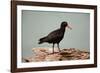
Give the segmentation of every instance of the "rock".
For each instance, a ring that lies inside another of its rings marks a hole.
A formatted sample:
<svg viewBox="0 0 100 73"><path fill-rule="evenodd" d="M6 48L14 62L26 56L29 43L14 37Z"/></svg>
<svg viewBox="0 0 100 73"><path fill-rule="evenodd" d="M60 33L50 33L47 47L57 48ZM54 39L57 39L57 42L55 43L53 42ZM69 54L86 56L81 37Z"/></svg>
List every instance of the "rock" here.
<svg viewBox="0 0 100 73"><path fill-rule="evenodd" d="M41 55L42 54L47 54L51 51L49 49L43 48L34 48L32 49L33 53L40 55L39 54Z"/></svg>
<svg viewBox="0 0 100 73"><path fill-rule="evenodd" d="M51 54L46 56L45 59L47 61L59 61L61 58L63 56L58 53L54 53L56 54Z"/></svg>
<svg viewBox="0 0 100 73"><path fill-rule="evenodd" d="M25 60L23 61L28 62L33 62L34 60L34 56L31 56L23 59Z"/></svg>
<svg viewBox="0 0 100 73"><path fill-rule="evenodd" d="M58 52L58 49L54 49L57 51L54 53L52 53L52 48L33 48L32 50L35 55L34 55L30 57L28 57L24 59L26 63L27 62L35 62L48 61L59 61L63 60L61 61L66 60L80 60L89 59L90 57L90 53L87 51L83 51L78 49L72 48L66 49L62 49L61 52Z"/></svg>
<svg viewBox="0 0 100 73"><path fill-rule="evenodd" d="M45 59L46 55L42 54L43 55L37 55L34 57L34 61L37 62L41 61L45 61Z"/></svg>
<svg viewBox="0 0 100 73"><path fill-rule="evenodd" d="M42 52L49 54L53 52L53 49L51 48L34 48L32 49L33 53L38 54ZM58 49L59 48L54 48L55 52L59 52Z"/></svg>
<svg viewBox="0 0 100 73"><path fill-rule="evenodd" d="M89 59L89 54L84 52L82 53L81 54L81 59Z"/></svg>

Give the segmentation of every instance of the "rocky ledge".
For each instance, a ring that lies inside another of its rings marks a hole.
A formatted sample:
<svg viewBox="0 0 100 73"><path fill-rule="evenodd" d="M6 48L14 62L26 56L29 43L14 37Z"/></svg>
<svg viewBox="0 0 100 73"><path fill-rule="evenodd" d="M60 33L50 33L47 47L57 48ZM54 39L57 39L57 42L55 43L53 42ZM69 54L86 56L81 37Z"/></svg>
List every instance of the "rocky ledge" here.
<svg viewBox="0 0 100 73"><path fill-rule="evenodd" d="M57 49L55 53L52 53L49 49L45 48L33 48L32 50L34 54L35 55L25 58L24 59L25 62L37 62L50 61L57 61L70 60L83 60L91 58L90 57L90 53L89 52L84 50L83 52L83 50L79 50L74 48L64 49L61 50L61 52L57 52Z"/></svg>

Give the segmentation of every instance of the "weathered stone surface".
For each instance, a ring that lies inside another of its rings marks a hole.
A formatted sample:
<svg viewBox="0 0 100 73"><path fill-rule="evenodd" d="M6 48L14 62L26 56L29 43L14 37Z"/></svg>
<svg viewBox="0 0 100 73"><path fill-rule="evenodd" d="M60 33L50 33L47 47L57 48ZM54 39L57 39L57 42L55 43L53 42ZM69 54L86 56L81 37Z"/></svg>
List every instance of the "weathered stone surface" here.
<svg viewBox="0 0 100 73"><path fill-rule="evenodd" d="M45 58L45 61L59 61L61 58L63 56L58 53L54 53L54 54L47 55Z"/></svg>
<svg viewBox="0 0 100 73"><path fill-rule="evenodd" d="M35 62L48 61L57 61L70 60L80 60L89 59L90 57L90 53L87 51L82 51L78 49L72 48L66 49L62 49L61 52L57 52L57 48L56 50L55 48L56 52L54 53L51 52L53 51L47 48L33 48L32 50L35 55L32 56L24 59L26 62Z"/></svg>

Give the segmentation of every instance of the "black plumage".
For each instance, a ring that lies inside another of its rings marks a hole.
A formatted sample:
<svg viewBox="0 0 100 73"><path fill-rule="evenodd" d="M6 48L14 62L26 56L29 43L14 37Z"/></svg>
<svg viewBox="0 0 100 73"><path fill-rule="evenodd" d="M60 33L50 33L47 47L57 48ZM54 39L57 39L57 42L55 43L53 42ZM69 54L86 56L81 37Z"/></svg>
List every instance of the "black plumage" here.
<svg viewBox="0 0 100 73"><path fill-rule="evenodd" d="M52 43L53 45L53 54L54 52L54 46L56 43L59 50L60 52L59 44L62 39L63 39L65 31L66 26L67 27L71 29L71 27L69 27L67 22L63 21L65 22L62 22L60 28L56 30L53 31L46 36L42 38L39 39L39 44L41 44L45 42Z"/></svg>

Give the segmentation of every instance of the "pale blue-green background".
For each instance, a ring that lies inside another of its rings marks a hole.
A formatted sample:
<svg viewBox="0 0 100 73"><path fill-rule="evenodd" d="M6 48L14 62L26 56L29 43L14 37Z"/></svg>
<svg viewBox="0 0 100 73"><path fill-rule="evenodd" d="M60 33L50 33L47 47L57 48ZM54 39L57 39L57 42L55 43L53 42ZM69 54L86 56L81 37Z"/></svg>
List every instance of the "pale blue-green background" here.
<svg viewBox="0 0 100 73"><path fill-rule="evenodd" d="M24 10L22 12L22 32L21 30L22 34L22 55L23 57L30 56L32 53L32 48L39 47L52 47L52 44L44 43L39 45L38 42L39 39L47 35L52 31L59 28L62 21L67 21L68 23L72 28L72 30L68 29L67 28L64 36L64 39L62 40L60 44L60 48L73 48L84 49L89 50L90 33L89 29L90 31L90 14L88 13L83 13L67 12L54 12L40 11Z"/></svg>

